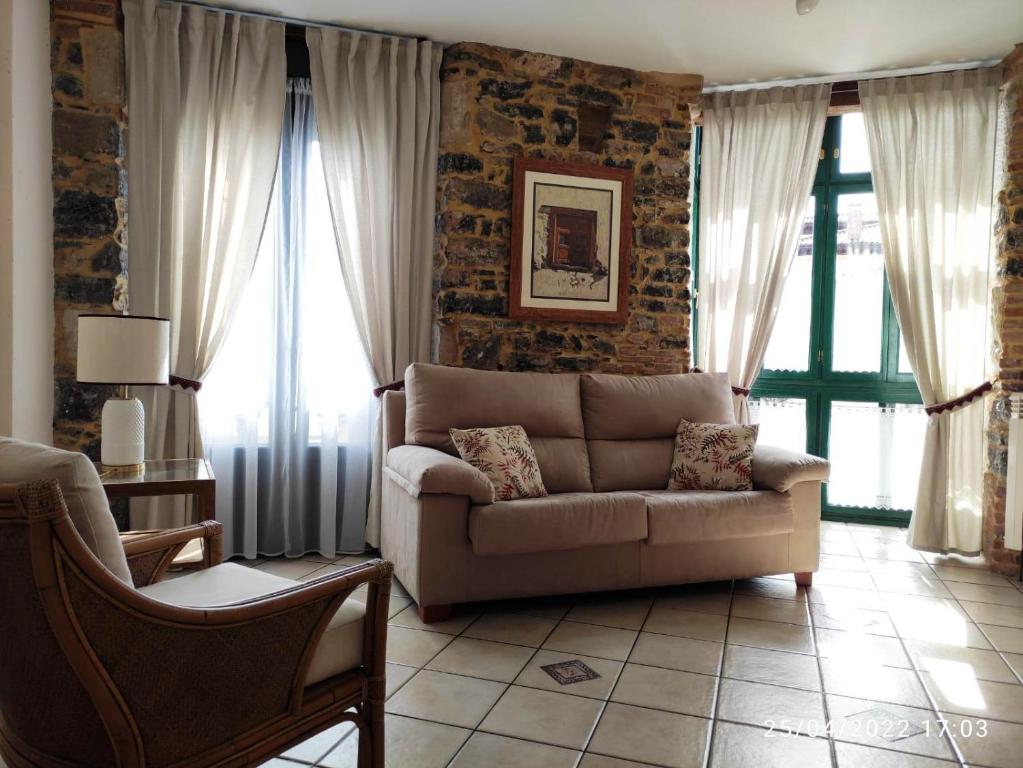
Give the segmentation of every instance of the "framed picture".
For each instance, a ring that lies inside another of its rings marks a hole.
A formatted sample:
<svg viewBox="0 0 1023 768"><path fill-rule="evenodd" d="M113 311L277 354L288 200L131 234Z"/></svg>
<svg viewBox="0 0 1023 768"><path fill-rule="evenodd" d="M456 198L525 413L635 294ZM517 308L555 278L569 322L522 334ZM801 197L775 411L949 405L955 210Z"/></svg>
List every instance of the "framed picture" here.
<svg viewBox="0 0 1023 768"><path fill-rule="evenodd" d="M581 322L625 324L628 314L628 291L632 233L632 170L517 157L514 169L514 185L509 317Z"/></svg>

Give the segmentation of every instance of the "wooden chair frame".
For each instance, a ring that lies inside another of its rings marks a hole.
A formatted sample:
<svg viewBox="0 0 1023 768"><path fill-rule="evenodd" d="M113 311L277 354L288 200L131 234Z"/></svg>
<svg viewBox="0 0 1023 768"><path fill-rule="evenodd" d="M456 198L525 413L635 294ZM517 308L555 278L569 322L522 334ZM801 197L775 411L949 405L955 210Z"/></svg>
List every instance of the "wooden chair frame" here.
<svg viewBox="0 0 1023 768"><path fill-rule="evenodd" d="M0 486L0 540L9 533L27 542L32 573L9 575L8 588L31 590L36 593L29 605L39 605L67 664L88 695L94 712L82 712L83 719L99 720L117 768L139 768L156 765L195 768L257 765L336 723L352 721L359 730L359 768L383 767L386 632L392 564L381 560L367 562L273 594L220 607L188 608L156 602L118 580L91 554L71 523L59 486L54 480ZM304 682L319 640L342 602L361 584L369 584L363 639L363 666L307 687ZM177 530L130 536L124 544L136 585L157 582L183 545L198 538L204 542L203 566L219 565L222 554L222 527L213 521ZM77 754L51 754L46 743L30 743L13 727L11 717L21 698L54 694L7 688L16 675L0 661L0 754L12 768L69 768L83 764ZM195 747L160 732L161 720L145 713L182 708L194 715L197 735ZM188 658L170 658L160 646L165 637L168 643L208 646L210 653L197 652ZM266 677L232 680L228 666L240 659L266 670ZM138 691L140 677L127 671L131 664L150 665L164 684ZM287 679L286 690L270 690L269 679ZM232 658L216 658L217 649L232 648ZM245 701L244 712L233 713L229 703ZM63 728L66 724L53 721L45 728ZM209 680L220 681L213 692ZM268 691L263 700L254 692Z"/></svg>

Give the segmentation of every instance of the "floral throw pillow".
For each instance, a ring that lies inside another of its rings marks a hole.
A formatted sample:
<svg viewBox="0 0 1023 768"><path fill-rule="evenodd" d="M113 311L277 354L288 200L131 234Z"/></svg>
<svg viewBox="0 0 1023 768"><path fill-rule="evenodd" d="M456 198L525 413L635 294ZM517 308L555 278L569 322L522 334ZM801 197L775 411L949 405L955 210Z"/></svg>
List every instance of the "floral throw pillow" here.
<svg viewBox="0 0 1023 768"><path fill-rule="evenodd" d="M752 456L760 425L692 423L682 419L677 429L673 461L667 490L706 490L737 491L752 490Z"/></svg>
<svg viewBox="0 0 1023 768"><path fill-rule="evenodd" d="M494 487L496 500L500 501L547 496L533 448L523 427L519 426L506 426L489 428L450 429L449 433L462 459L486 474Z"/></svg>

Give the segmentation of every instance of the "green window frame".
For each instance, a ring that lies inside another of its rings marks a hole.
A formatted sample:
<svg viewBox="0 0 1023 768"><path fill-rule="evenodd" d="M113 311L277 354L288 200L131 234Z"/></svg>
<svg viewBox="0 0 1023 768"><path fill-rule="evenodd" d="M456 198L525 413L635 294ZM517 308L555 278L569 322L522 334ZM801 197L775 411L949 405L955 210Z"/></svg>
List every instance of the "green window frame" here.
<svg viewBox="0 0 1023 768"><path fill-rule="evenodd" d="M870 173L842 173L840 165L842 118L835 116L827 119L819 164L812 192L815 199L812 271L812 307L806 371L763 370L753 388L750 397L799 398L806 402L806 451L827 459L830 434L831 404L835 401L875 402L885 405L922 403L912 373L899 373L900 333L886 277L883 284L883 295L879 370L875 372L844 372L832 371L837 260L838 198L844 194L874 192ZM822 489L822 515L823 519L893 525L906 525L912 510L840 506L829 502L826 484ZM693 350L697 350L698 264L698 226L694 224L693 249ZM694 221L698 210L700 160L697 154L694 178ZM699 153L699 134L698 130L695 145Z"/></svg>

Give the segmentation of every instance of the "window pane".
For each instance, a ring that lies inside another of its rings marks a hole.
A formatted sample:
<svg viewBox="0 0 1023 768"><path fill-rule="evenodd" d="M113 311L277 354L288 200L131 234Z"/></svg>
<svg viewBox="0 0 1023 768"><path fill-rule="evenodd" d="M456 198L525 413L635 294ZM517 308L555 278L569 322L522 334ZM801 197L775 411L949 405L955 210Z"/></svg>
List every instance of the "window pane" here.
<svg viewBox="0 0 1023 768"><path fill-rule="evenodd" d="M842 372L879 372L881 363L884 269L876 201L873 193L838 195L835 285L834 328L832 343L832 370Z"/></svg>
<svg viewBox="0 0 1023 768"><path fill-rule="evenodd" d="M805 372L808 368L812 306L813 250L814 232L815 198L811 195L806 208L796 253L784 287L781 303L765 356L764 368L768 370L779 370Z"/></svg>
<svg viewBox="0 0 1023 768"><path fill-rule="evenodd" d="M806 400L798 398L762 398L750 398L749 405L751 423L759 424L758 444L780 447L804 453L807 447L806 436Z"/></svg>
<svg viewBox="0 0 1023 768"><path fill-rule="evenodd" d="M862 112L848 113L841 116L839 166L840 174L862 173L870 171L870 161L865 128Z"/></svg>
<svg viewBox="0 0 1023 768"><path fill-rule="evenodd" d="M900 333L899 342L899 348L898 373L903 374L911 374L912 370L903 338Z"/></svg>
<svg viewBox="0 0 1023 768"><path fill-rule="evenodd" d="M925 429L927 418L922 406L901 404L883 405L876 402L852 402L836 401L831 404L829 455L832 470L827 492L828 503L838 506L909 510L913 508L917 490Z"/></svg>

